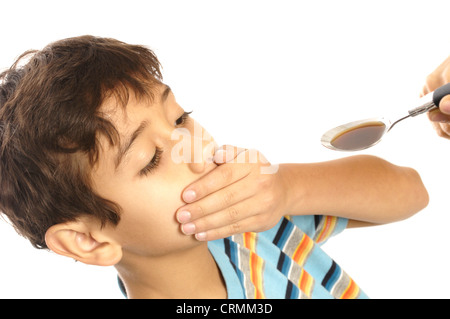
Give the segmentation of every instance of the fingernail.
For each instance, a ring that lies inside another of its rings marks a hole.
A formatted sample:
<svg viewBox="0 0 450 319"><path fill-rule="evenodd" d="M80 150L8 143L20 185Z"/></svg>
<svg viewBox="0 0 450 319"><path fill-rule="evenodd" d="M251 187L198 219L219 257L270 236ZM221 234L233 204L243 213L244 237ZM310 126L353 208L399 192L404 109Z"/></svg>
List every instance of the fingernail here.
<svg viewBox="0 0 450 319"><path fill-rule="evenodd" d="M178 222L182 223L186 223L190 221L191 217L191 213L188 211L180 211L182 212L178 213L177 218Z"/></svg>
<svg viewBox="0 0 450 319"><path fill-rule="evenodd" d="M195 200L196 195L195 191L191 190L188 190L184 192L183 197L184 201L187 202L191 202Z"/></svg>
<svg viewBox="0 0 450 319"><path fill-rule="evenodd" d="M206 238L206 232L201 232L195 235L195 237L196 239L200 241L204 241Z"/></svg>
<svg viewBox="0 0 450 319"><path fill-rule="evenodd" d="M185 224L181 226L181 228L184 234L187 235L191 235L195 233L195 225L192 223L187 223L189 224Z"/></svg>
<svg viewBox="0 0 450 319"><path fill-rule="evenodd" d="M221 164L226 162L226 159L224 159L225 152L226 151L221 149L217 151L216 151L213 158L214 162L217 163Z"/></svg>

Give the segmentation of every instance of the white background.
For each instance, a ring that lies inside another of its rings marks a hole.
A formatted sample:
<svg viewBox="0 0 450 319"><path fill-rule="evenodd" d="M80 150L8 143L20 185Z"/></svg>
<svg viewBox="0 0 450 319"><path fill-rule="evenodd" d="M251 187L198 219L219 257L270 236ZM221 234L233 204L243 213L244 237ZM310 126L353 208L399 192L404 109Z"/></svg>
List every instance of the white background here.
<svg viewBox="0 0 450 319"><path fill-rule="evenodd" d="M446 0L388 0L366 1L357 0L269 1L228 0L224 1L133 1L41 1L3 1L1 11L0 68L7 68L19 54L28 49L40 49L48 43L66 37L88 34L111 37L130 43L147 45L155 51L163 66L164 79L173 89L181 105L206 128L219 143L259 149L272 163L323 161L351 155L327 150L320 145L320 136L327 130L337 125L362 118L395 114L416 107L411 101L418 96L427 75L450 54L450 2ZM402 122L376 147L360 153L377 155L399 165L411 166L419 171L429 191L431 200L427 208L407 221L379 227L347 230L323 247L355 280L371 298L450 298L450 279L447 275L450 259L448 228L450 223L448 200L450 141L436 137L426 115ZM45 251L36 250L4 222L0 220L0 298L122 298L116 284L115 269L87 266Z"/></svg>

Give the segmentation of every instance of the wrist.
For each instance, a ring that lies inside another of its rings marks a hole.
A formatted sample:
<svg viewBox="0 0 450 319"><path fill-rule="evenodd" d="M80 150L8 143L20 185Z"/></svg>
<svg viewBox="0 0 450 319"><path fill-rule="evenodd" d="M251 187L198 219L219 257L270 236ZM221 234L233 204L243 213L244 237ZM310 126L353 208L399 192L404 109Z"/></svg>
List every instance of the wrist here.
<svg viewBox="0 0 450 319"><path fill-rule="evenodd" d="M282 190L285 195L284 199L285 203L285 208L284 215L297 215L301 214L302 207L305 207L304 202L305 197L306 189L305 187L306 183L302 182L301 173L301 164L279 164L279 174L283 185Z"/></svg>

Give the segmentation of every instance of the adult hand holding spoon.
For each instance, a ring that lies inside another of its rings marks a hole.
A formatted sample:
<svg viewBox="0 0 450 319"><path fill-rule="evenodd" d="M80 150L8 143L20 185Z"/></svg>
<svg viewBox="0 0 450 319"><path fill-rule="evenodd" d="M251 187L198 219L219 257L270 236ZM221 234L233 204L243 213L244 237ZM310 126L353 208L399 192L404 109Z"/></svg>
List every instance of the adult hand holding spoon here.
<svg viewBox="0 0 450 319"><path fill-rule="evenodd" d="M450 139L450 96L446 96L440 101L439 105L439 109L431 111L428 115L430 120L438 135L445 138ZM439 87L445 84L450 82L450 55L446 60L441 63L427 78L421 94L423 96L433 91Z"/></svg>
<svg viewBox="0 0 450 319"><path fill-rule="evenodd" d="M421 114L432 111L439 110L440 103L447 104L443 102L450 101L450 83L441 86L432 92L422 97L416 107L411 109L404 115L392 121L384 118L375 118L357 121L341 125L326 132L322 137L321 141L324 146L333 150L346 151L356 151L368 148L378 143L384 135L392 129L396 124L405 119L410 117L414 117ZM446 131L440 127L443 132L450 133L450 130ZM449 128L447 122L446 125L445 129ZM438 114L443 115L444 113Z"/></svg>

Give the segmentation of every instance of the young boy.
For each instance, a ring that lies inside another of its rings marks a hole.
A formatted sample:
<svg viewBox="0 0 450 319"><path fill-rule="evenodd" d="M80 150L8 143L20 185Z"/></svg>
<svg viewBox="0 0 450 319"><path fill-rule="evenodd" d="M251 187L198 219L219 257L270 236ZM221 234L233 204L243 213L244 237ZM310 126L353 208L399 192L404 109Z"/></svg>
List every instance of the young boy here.
<svg viewBox="0 0 450 319"><path fill-rule="evenodd" d="M83 36L58 41L39 51L25 52L12 67L0 75L0 211L7 216L18 232L38 248L47 248L59 254L93 265L115 265L128 298L362 298L366 296L346 273L320 249L320 244L346 227L392 222L409 217L427 205L428 195L417 173L412 169L396 166L374 157L358 156L323 163L270 165L258 152L229 147L218 151L213 141L177 102L169 87L163 83L158 60L150 49L103 38Z"/></svg>

